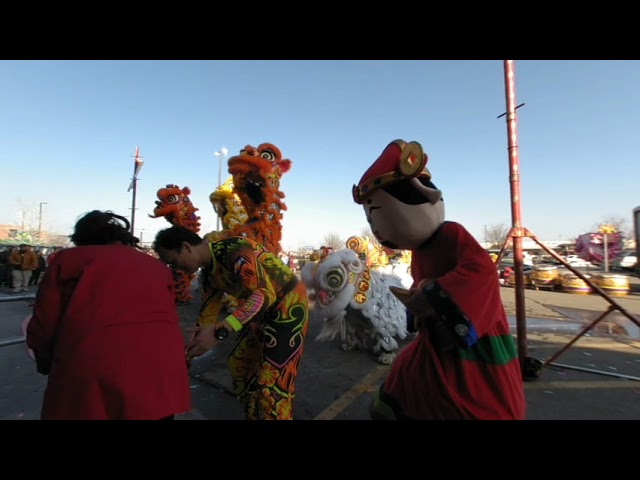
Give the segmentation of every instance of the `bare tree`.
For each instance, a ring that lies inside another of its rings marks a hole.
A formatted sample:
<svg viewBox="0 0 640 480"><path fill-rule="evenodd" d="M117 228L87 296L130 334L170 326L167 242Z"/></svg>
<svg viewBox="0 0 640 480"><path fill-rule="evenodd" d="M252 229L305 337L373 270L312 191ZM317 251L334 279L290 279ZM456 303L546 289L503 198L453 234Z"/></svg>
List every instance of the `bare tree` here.
<svg viewBox="0 0 640 480"><path fill-rule="evenodd" d="M69 236L60 234L52 233L47 233L46 240L44 244L54 246L68 246L71 244Z"/></svg>
<svg viewBox="0 0 640 480"><path fill-rule="evenodd" d="M21 200L17 200L16 217L16 225L20 234L23 235L27 234L33 238L37 238L39 217L38 206L34 203L28 203Z"/></svg>
<svg viewBox="0 0 640 480"><path fill-rule="evenodd" d="M612 226L619 232L623 234L624 238L632 238L632 231L629 220L624 217L616 215L605 215L599 223L593 224L589 232L597 232L602 225L604 224Z"/></svg>
<svg viewBox="0 0 640 480"><path fill-rule="evenodd" d="M373 234L373 233L369 227L364 227L361 231L359 236L363 238L369 238L370 240L375 242L376 240L374 235Z"/></svg>
<svg viewBox="0 0 640 480"><path fill-rule="evenodd" d="M509 232L510 227L505 224L505 222L500 222L500 223L488 225L485 226L485 237L484 241L489 244L489 248L501 248L505 241Z"/></svg>
<svg viewBox="0 0 640 480"><path fill-rule="evenodd" d="M334 232L330 232L325 235L323 242L323 246L329 247L337 251L343 249L345 246L345 242L339 235Z"/></svg>
<svg viewBox="0 0 640 480"><path fill-rule="evenodd" d="M15 242L44 245L66 245L70 244L68 236L65 236L47 232L42 223L41 206L34 202L28 202L18 199L13 207L15 212L15 227L16 231L10 241Z"/></svg>
<svg viewBox="0 0 640 480"><path fill-rule="evenodd" d="M41 210L38 204L32 202L28 202L18 199L14 207L16 221L15 225L17 230L16 236L21 238L24 243L34 243L42 244L46 243L46 232L42 224Z"/></svg>

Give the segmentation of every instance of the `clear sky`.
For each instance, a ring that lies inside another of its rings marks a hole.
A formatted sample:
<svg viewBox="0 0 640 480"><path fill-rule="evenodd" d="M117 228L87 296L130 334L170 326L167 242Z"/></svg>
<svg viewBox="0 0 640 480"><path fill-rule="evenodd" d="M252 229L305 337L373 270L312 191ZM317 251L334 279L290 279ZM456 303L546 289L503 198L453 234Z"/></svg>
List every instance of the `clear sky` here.
<svg viewBox="0 0 640 480"><path fill-rule="evenodd" d="M218 158L213 154L225 146L234 155L246 144L274 143L293 164L280 182L288 210L284 213L282 246L289 251L307 245L320 246L327 232L335 233L346 239L368 227L361 207L352 202L351 189L388 143L396 138L419 141L429 156L428 165L436 185L443 191L447 218L461 223L482 242L484 225L511 224L506 120L495 118L506 110L503 64L501 60L451 61L292 61L0 61L0 158L4 199L0 206L0 224L18 224L18 210L43 206L43 229L68 235L78 216L92 209L109 209L129 217L132 198L129 188L136 145L144 160L137 191L136 232L147 243L168 222L150 217L158 189L169 183L190 187L205 232L216 228L216 218L207 196L218 186ZM517 111L523 224L543 240L573 239L609 215L632 219L632 209L640 205L640 163L636 157L640 127L640 61L565 61L515 60L516 103L527 103ZM229 178L223 164L223 181Z"/></svg>

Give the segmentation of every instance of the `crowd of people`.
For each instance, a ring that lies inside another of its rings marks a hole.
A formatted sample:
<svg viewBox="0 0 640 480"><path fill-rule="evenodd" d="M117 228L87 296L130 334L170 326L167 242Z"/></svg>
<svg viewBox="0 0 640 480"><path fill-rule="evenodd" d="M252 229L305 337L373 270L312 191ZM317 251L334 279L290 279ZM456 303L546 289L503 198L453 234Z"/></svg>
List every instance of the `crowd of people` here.
<svg viewBox="0 0 640 480"><path fill-rule="evenodd" d="M28 287L37 286L45 272L47 267L56 255L63 247L58 246L49 248L34 248L30 245L24 243L17 246L9 246L4 248L0 253L0 286L8 290L12 293L29 292Z"/></svg>

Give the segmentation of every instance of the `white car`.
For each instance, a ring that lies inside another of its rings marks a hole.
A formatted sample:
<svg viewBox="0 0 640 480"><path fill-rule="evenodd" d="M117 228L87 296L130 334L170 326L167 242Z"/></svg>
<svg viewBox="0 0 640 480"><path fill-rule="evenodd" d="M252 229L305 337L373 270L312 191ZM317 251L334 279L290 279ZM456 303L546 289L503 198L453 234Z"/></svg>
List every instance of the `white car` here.
<svg viewBox="0 0 640 480"><path fill-rule="evenodd" d="M593 266L591 263L581 258L577 255L567 255L565 258L566 263L573 267L588 267Z"/></svg>
<svg viewBox="0 0 640 480"><path fill-rule="evenodd" d="M507 266L514 266L514 256L513 252L507 252L500 261ZM523 266L527 266L532 267L534 263L531 255L527 252L523 252Z"/></svg>
<svg viewBox="0 0 640 480"><path fill-rule="evenodd" d="M616 266L625 269L632 269L636 266L637 262L637 257L635 252L631 251L627 251L621 253L618 258L614 262L614 266Z"/></svg>

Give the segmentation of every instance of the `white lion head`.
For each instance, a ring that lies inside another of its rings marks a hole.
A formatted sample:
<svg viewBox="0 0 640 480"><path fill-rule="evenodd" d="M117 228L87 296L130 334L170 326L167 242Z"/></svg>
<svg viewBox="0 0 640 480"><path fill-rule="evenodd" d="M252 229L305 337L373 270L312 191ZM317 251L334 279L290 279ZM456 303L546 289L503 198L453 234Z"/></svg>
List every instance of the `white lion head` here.
<svg viewBox="0 0 640 480"><path fill-rule="evenodd" d="M344 249L333 253L318 261L305 264L301 273L302 280L309 292L309 297L314 303L314 310L316 318L324 320L330 320L339 315L343 314L347 307L360 308L366 298L366 293L370 290L369 272L364 263L352 249Z"/></svg>

